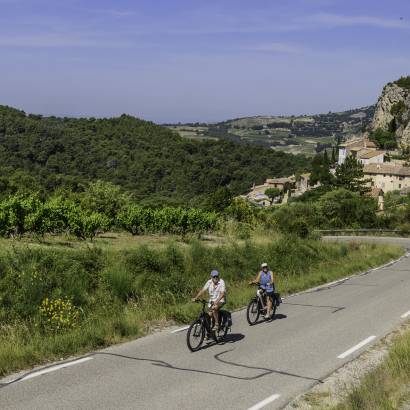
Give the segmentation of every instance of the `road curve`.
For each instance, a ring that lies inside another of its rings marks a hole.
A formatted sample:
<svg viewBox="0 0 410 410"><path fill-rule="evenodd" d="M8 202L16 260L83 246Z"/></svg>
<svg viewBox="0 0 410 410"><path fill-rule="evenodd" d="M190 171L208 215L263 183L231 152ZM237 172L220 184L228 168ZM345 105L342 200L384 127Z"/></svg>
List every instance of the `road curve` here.
<svg viewBox="0 0 410 410"><path fill-rule="evenodd" d="M410 259L406 257L396 263L321 289L300 294L286 299L273 322L264 322L251 327L247 324L244 310L233 313L234 326L224 345L210 345L195 353L189 353L185 341L186 333L167 330L121 345L115 346L91 355L66 367L51 367L30 375L24 379L10 383L13 377L0 381L0 409L202 409L266 409L280 408L337 369L388 333L410 314ZM410 240L399 238L354 238L356 240L374 240L400 244L410 249Z"/></svg>

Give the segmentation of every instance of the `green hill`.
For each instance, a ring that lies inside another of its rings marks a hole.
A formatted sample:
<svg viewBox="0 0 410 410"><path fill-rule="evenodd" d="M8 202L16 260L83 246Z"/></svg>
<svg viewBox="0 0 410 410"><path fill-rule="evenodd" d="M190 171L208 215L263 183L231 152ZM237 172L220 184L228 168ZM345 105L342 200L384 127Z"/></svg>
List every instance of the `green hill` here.
<svg viewBox="0 0 410 410"><path fill-rule="evenodd" d="M259 183L269 176L285 176L304 169L308 166L308 160L302 156L294 156L255 145L239 144L229 141L191 141L164 127L126 115L108 119L43 117L39 115L27 115L23 112L6 106L0 106L0 190L4 192L24 183L29 187L50 191L60 187L68 187L73 190L82 190L81 185L98 179L112 182L133 193L138 201L148 204L199 204L220 186L229 187L235 195L246 191L254 182Z"/></svg>
<svg viewBox="0 0 410 410"><path fill-rule="evenodd" d="M294 116L258 116L233 119L218 123L208 124L204 123L178 124L169 124L168 127L176 131L182 136L189 139L215 139L257 144L290 153L302 153L308 155L312 155L336 144L338 140L343 140L361 132L364 127L370 124L374 114L375 106L370 106L341 112L312 115Z"/></svg>

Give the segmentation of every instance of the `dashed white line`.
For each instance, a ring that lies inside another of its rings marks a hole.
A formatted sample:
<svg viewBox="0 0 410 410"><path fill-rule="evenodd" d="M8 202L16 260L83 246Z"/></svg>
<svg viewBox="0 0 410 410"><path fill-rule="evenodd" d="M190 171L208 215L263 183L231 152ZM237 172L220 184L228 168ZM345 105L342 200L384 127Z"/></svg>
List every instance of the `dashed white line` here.
<svg viewBox="0 0 410 410"><path fill-rule="evenodd" d="M370 336L356 345L346 351L338 356L339 359L343 359L345 358L359 349L369 343L377 337L375 336Z"/></svg>
<svg viewBox="0 0 410 410"><path fill-rule="evenodd" d="M280 395L278 394L274 394L270 396L256 404L248 409L249 410L259 410L280 397Z"/></svg>
<svg viewBox="0 0 410 410"><path fill-rule="evenodd" d="M403 318L403 319L408 317L409 315L410 317L410 311L407 312L402 315L401 314L401 318Z"/></svg>
<svg viewBox="0 0 410 410"><path fill-rule="evenodd" d="M172 334L181 332L188 329L190 327L188 326L184 326L184 327L174 330L171 332Z"/></svg>
<svg viewBox="0 0 410 410"><path fill-rule="evenodd" d="M94 359L91 357L86 357L74 361L68 362L41 370L38 371L27 375L18 380L18 381L22 381L30 379L41 375L55 371L59 369L68 367L88 361Z"/></svg>

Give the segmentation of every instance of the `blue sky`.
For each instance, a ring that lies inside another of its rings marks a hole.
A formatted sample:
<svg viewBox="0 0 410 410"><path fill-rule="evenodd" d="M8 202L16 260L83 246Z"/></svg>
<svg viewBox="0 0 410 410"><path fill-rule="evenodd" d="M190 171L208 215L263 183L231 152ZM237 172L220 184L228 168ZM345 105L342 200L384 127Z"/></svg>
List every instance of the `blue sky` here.
<svg viewBox="0 0 410 410"><path fill-rule="evenodd" d="M215 121L241 116L265 114L277 115L315 113L348 109L375 103L384 83L410 73L410 0L227 0L223 1L175 0L60 1L40 0L0 0L0 104L11 105L33 113L74 116L111 116L126 113L158 122Z"/></svg>

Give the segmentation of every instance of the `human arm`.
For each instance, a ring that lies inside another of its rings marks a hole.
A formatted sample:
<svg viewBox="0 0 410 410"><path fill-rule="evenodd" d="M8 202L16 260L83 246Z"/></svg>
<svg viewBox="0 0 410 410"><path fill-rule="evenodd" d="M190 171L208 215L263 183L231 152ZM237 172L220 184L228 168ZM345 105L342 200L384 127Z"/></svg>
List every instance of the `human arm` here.
<svg viewBox="0 0 410 410"><path fill-rule="evenodd" d="M249 284L256 284L260 282L261 273L260 271L254 280L249 282Z"/></svg>
<svg viewBox="0 0 410 410"><path fill-rule="evenodd" d="M197 294L192 300L193 302L197 301L202 294L207 290L209 285L209 280L205 285Z"/></svg>

